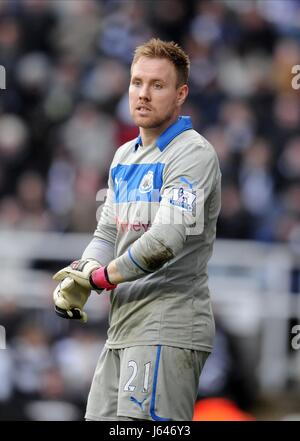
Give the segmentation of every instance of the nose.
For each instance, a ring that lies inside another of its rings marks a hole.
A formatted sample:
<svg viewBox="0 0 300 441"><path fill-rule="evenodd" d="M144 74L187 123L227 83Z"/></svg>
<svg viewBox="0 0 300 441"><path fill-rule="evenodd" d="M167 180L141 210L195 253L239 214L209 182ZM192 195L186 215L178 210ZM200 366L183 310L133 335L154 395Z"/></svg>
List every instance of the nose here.
<svg viewBox="0 0 300 441"><path fill-rule="evenodd" d="M139 99L142 100L150 101L151 98L150 95L149 87L145 84L139 89Z"/></svg>

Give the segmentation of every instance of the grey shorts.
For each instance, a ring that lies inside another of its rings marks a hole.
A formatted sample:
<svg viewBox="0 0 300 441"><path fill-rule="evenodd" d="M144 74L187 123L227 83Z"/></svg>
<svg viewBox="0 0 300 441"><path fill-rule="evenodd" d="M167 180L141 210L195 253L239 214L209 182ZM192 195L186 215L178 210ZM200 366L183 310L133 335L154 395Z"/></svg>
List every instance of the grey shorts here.
<svg viewBox="0 0 300 441"><path fill-rule="evenodd" d="M135 346L122 349L109 349L105 347L101 354L97 365L89 394L85 419L91 420L120 420L130 418L143 420L166 421L172 420L179 421L188 421L192 419L199 382L199 377L209 353L205 352L159 345L160 346Z"/></svg>

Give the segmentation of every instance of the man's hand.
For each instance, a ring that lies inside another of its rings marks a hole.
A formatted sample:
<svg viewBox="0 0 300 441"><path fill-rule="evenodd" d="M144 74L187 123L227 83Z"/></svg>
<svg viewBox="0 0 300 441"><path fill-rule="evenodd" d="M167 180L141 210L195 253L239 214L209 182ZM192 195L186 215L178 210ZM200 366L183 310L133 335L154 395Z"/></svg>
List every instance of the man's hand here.
<svg viewBox="0 0 300 441"><path fill-rule="evenodd" d="M102 267L98 262L94 260L87 259L85 260L80 260L72 262L70 265L57 272L53 277L53 279L59 281L69 277L72 279L83 288L90 290L93 289L105 289L109 290L113 289L117 286L110 283L108 278L107 271L106 267Z"/></svg>
<svg viewBox="0 0 300 441"><path fill-rule="evenodd" d="M87 314L82 310L90 294L90 289L84 288L78 284L70 277L66 277L65 279L61 281L54 291L53 296L55 307L55 311L59 316L63 318L81 320L84 324L87 320Z"/></svg>

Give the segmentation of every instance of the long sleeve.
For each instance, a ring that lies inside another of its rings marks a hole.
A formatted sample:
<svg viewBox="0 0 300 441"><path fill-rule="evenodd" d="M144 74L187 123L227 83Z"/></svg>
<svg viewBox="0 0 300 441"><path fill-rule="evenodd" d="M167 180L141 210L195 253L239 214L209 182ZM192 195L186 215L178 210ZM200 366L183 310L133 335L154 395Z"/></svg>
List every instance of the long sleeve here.
<svg viewBox="0 0 300 441"><path fill-rule="evenodd" d="M105 266L113 260L114 256L114 247L112 243L98 238L99 237L93 237L93 238L84 251L82 255L82 259L93 259L99 262L101 266Z"/></svg>
<svg viewBox="0 0 300 441"><path fill-rule="evenodd" d="M126 281L133 281L157 270L181 251L188 235L202 234L204 226L204 205L216 184L219 177L219 169L216 154L206 139L201 146L193 144L186 147L184 152L180 151L168 164L165 170L161 201L153 223L149 230L142 235L126 252L115 260L117 269Z"/></svg>
<svg viewBox="0 0 300 441"><path fill-rule="evenodd" d="M107 265L114 257L115 243L117 234L114 210L114 193L110 169L108 184L108 189L101 190L100 197L104 199L106 197L104 204L98 210L97 216L99 216L99 220L93 238L84 251L82 257L84 259L91 258L96 260L103 266Z"/></svg>

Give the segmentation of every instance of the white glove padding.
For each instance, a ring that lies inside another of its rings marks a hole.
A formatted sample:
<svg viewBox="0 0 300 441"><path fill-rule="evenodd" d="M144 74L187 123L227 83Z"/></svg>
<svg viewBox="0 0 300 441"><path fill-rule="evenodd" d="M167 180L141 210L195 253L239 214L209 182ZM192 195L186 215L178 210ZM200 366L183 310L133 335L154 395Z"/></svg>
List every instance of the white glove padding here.
<svg viewBox="0 0 300 441"><path fill-rule="evenodd" d="M56 288L54 291L53 296L55 307L55 312L61 317L71 319L76 319L82 321L84 324L87 320L87 314L82 310L92 290L83 287L75 282L72 278L66 277Z"/></svg>
<svg viewBox="0 0 300 441"><path fill-rule="evenodd" d="M73 280L83 288L90 290L97 288L91 284L90 277L91 273L102 266L95 260L88 259L86 260L78 260L73 262L68 266L62 269L56 273L53 277L54 280L60 281L68 277L72 278Z"/></svg>

